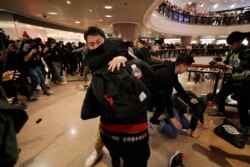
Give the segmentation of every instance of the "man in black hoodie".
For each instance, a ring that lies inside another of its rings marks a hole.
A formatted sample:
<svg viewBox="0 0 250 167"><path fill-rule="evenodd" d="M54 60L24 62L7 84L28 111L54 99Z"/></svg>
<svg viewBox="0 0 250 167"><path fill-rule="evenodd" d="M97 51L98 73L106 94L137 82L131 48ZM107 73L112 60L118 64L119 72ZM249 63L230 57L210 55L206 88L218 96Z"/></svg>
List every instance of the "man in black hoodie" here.
<svg viewBox="0 0 250 167"><path fill-rule="evenodd" d="M113 167L120 167L120 158L123 158L123 167L146 167L147 163L150 153L148 142L149 138L148 131L147 115L146 110L139 116L141 117L134 119L137 120L129 124L122 124L119 122L114 123L110 121L106 114L101 114L100 127L100 135L103 143L109 151L110 155L112 159L112 163ZM119 70L122 65L125 66L125 62L127 61L127 57L128 53L124 43L119 39L111 39L113 38L106 39L104 32L100 29L96 27L91 27L85 32L84 37L87 42L87 44L89 51L86 57L86 63L92 73L93 73L107 66L110 71ZM105 113L105 107L99 105L100 113ZM87 98L92 86L90 84L85 98ZM95 110L98 110L98 104L95 104Z"/></svg>
<svg viewBox="0 0 250 167"><path fill-rule="evenodd" d="M165 61L164 64L165 66L156 71L155 72L154 84L155 86L152 97L154 105L155 105L156 109L153 115L150 119L150 122L154 124L159 124L159 119L158 119L165 110L166 109L171 122L177 129L182 129L182 126L179 120L174 116L173 111L173 106L171 100L171 96L173 92L173 88L176 88L175 89L182 99L189 104L194 104L198 103L197 99L194 98L190 99L190 98L181 85L178 80L178 74L181 74L187 71L187 70L191 65L194 61L193 57L189 55L182 55L178 56L175 62L169 61Z"/></svg>

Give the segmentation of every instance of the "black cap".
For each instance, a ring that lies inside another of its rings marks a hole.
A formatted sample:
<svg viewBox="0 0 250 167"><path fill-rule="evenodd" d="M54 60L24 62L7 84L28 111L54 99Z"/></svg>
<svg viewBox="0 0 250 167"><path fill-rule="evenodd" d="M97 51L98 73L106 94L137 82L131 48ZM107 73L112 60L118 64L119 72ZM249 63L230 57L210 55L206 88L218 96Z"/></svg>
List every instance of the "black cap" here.
<svg viewBox="0 0 250 167"><path fill-rule="evenodd" d="M232 44L238 41L243 40L244 40L245 36L245 33L239 32L240 31L235 31L230 34L229 35L226 40L228 44Z"/></svg>

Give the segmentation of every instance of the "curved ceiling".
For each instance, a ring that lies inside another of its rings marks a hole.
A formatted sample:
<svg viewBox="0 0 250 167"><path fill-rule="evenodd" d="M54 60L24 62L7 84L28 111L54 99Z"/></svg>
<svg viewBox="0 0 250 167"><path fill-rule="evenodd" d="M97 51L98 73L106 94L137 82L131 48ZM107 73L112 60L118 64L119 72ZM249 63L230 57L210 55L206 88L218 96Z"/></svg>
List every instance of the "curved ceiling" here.
<svg viewBox="0 0 250 167"><path fill-rule="evenodd" d="M139 36L147 37L152 36L157 36L155 32L143 24L145 16L151 15L152 13L163 0L1 0L0 7L5 10L25 16L31 17L39 20L80 30L86 30L90 26L98 26L103 29L107 33L113 33L112 24L118 22L139 23ZM176 4L181 7L190 1L191 2L199 4L202 2L211 7L215 3L220 2L219 8L224 5L228 7L229 6L225 4L237 3L245 6L250 6L250 0L169 0L174 4ZM112 7L112 9L106 9L103 7L107 5ZM149 8L153 8L148 12L147 12Z"/></svg>
<svg viewBox="0 0 250 167"><path fill-rule="evenodd" d="M232 9L244 7L250 7L250 0L169 0L169 2L170 2L177 5L182 8L184 8L185 5L189 3L194 3L196 4L196 8L197 12L212 11L212 12L217 11L229 10Z"/></svg>

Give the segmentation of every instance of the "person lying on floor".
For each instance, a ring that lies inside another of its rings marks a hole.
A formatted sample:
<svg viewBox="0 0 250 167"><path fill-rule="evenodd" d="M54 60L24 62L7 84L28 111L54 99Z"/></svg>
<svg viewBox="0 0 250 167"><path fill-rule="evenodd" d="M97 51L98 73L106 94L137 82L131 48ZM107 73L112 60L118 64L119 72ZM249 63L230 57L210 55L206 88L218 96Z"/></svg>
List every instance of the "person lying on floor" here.
<svg viewBox="0 0 250 167"><path fill-rule="evenodd" d="M190 136L194 138L198 138L200 135L197 130L198 120L201 124L204 129L210 128L205 120L204 122L204 118L203 114L205 110L207 105L207 101L205 96L201 97L196 96L193 92L187 91L187 94L192 98L196 98L198 102L198 103L192 105L188 105L183 99L182 100L178 94L176 94L172 95L173 111L173 113L176 118L180 123L183 127L180 129L176 128L172 123L168 117L160 121L159 128L160 132L172 138L176 138L183 129L190 129L191 131ZM191 115L191 118L189 122L188 118L185 115L185 113Z"/></svg>

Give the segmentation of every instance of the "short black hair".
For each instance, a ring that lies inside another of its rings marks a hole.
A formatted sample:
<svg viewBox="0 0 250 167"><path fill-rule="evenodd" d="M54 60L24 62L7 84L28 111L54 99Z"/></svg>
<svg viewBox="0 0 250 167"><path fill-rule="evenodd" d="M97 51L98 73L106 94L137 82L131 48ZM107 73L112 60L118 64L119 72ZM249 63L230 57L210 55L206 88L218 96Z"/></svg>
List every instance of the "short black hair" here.
<svg viewBox="0 0 250 167"><path fill-rule="evenodd" d="M97 27L93 26L92 26L87 29L87 30L84 34L84 38L87 42L87 37L90 35L100 35L105 39L106 38L105 35L104 31L101 29Z"/></svg>
<svg viewBox="0 0 250 167"><path fill-rule="evenodd" d="M233 44L234 43L242 40L243 41L245 37L245 33L237 31L233 31L235 32L230 33L227 38L226 40L229 45Z"/></svg>
<svg viewBox="0 0 250 167"><path fill-rule="evenodd" d="M188 66L195 62L193 56L189 55L182 54L178 56L175 62L175 66L177 66L181 64L188 65Z"/></svg>

